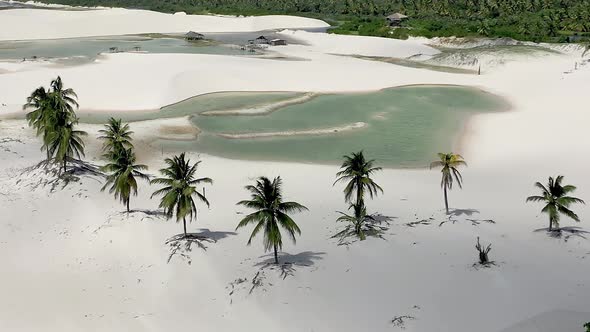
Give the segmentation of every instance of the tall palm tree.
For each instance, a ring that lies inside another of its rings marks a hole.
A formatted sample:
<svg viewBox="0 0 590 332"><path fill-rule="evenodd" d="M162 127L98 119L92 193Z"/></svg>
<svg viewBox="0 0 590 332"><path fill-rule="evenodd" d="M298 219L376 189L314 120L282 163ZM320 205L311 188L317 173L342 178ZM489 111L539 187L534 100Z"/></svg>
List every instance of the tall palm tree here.
<svg viewBox="0 0 590 332"><path fill-rule="evenodd" d="M195 196L208 206L210 205L204 194L198 193L196 185L203 183L213 183L212 179L206 177L194 179L197 168L201 161L198 161L191 165L190 160L185 158L185 152L179 156L175 156L171 159L166 157L165 162L169 167L159 170L163 177L151 180L151 184L162 184L164 187L154 192L151 197L162 195L159 207L164 209L167 216L171 219L175 214L177 222L183 220L184 232L184 236L187 237L186 224L186 219L188 215L190 222L197 215L197 211L193 196Z"/></svg>
<svg viewBox="0 0 590 332"><path fill-rule="evenodd" d="M102 135L97 138L104 141L103 146L103 150L109 152L116 152L133 147L131 135L133 133L130 129L128 124L123 124L121 119L116 119L111 117L103 130L98 130Z"/></svg>
<svg viewBox="0 0 590 332"><path fill-rule="evenodd" d="M75 112L74 108L78 109L77 95L74 90L70 88L64 89L63 81L59 75L56 79L52 80L51 85L51 93L56 96L56 106L59 111L70 113L74 113Z"/></svg>
<svg viewBox="0 0 590 332"><path fill-rule="evenodd" d="M308 210L306 207L296 202L284 202L282 195L282 181L279 175L271 181L266 177L262 177L258 178L255 185L249 185L245 187L251 193L251 199L238 202L237 204L256 210L241 220L235 230L252 223L256 224L252 232L247 244L250 245L254 237L262 230L264 230L264 237L263 241L266 252L274 248L274 258L275 264L279 264L278 257L278 250L282 248L282 237L279 226L286 230L295 244L295 234L301 234L300 228L287 213Z"/></svg>
<svg viewBox="0 0 590 332"><path fill-rule="evenodd" d="M372 199L379 192L383 192L383 189L371 179L371 175L382 169L379 167L374 167L374 160L366 160L362 151L359 152L344 156L344 160L341 166L341 170L336 174L338 178L334 183L348 181L346 187L344 188L345 198L346 201L358 206L364 205L364 196L367 191ZM355 194L355 200L353 203L352 198Z"/></svg>
<svg viewBox="0 0 590 332"><path fill-rule="evenodd" d="M52 99L50 93L43 87L39 87L33 91L29 97L27 97L27 101L23 106L23 110L32 109L26 116L29 126L37 130L37 136L42 135L45 143L47 140L47 136L51 130L48 127L48 119L54 115L55 111L52 104ZM44 143L42 149L45 148L47 155L47 160L50 159L49 151Z"/></svg>
<svg viewBox="0 0 590 332"><path fill-rule="evenodd" d="M130 213L130 194L137 195L137 184L136 177L142 179L149 181L149 177L140 171L148 169L146 165L136 164L136 158L132 148L120 150L115 160L111 160L111 162L102 167L103 170L110 173L107 177L107 181L101 190L104 191L110 184L109 193L114 194L115 198L119 198L122 203L126 205L127 212Z"/></svg>
<svg viewBox="0 0 590 332"><path fill-rule="evenodd" d="M430 169L437 167L442 167L441 171L442 175L441 182L441 186L444 192L444 196L446 213L449 214L447 189L451 191L453 184L454 179L460 188L462 188L462 176L457 168L460 166L467 166L467 165L462 156L457 154L451 153L438 153L439 160L435 161L430 164Z"/></svg>
<svg viewBox="0 0 590 332"><path fill-rule="evenodd" d="M569 209L570 205L576 203L580 203L585 204L585 202L577 197L566 196L576 190L576 187L572 185L562 185L561 183L564 177L560 175L554 179L549 177L547 186L544 186L541 182L536 182L535 186L541 190L541 196L530 196L525 200L528 202L544 202L546 204L542 210L543 213L547 213L549 216L549 231L553 231L553 225L559 227L560 214L563 214L579 223L580 219L574 212Z"/></svg>

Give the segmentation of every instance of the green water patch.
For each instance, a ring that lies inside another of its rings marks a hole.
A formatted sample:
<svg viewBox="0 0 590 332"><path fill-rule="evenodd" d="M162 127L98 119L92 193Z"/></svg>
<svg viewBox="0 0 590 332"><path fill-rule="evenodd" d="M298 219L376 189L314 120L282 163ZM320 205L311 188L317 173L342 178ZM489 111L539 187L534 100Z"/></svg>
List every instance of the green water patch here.
<svg viewBox="0 0 590 332"><path fill-rule="evenodd" d="M166 149L176 151L191 150L230 158L256 160L277 160L331 164L338 163L343 155L353 151L364 150L369 157L377 159L381 165L389 167L421 167L427 165L437 152L451 151L470 116L487 112L494 112L508 109L508 104L499 97L476 89L456 86L412 86L388 89L371 93L322 95L300 104L290 105L263 115L221 115L213 116L197 115L192 117L193 123L203 131L195 141L178 141L162 140L155 143ZM279 133L302 133L306 135L230 139L220 135L227 134L247 136L252 135ZM364 123L364 127L347 130L334 129L326 132L325 128L343 128L356 123ZM188 107L182 103L170 107L168 111L177 107ZM308 134L315 130L322 134Z"/></svg>
<svg viewBox="0 0 590 332"><path fill-rule="evenodd" d="M77 112L81 122L95 124L99 124L106 123L111 116L121 119L126 122L130 122L159 119L162 118L174 118L186 116L193 116L204 112L229 110L258 107L299 97L303 93L289 92L220 92L201 95L190 98L175 104L164 107L158 110L138 111L118 111L114 112L96 111L83 111Z"/></svg>
<svg viewBox="0 0 590 332"><path fill-rule="evenodd" d="M202 54L241 55L252 55L252 53L235 47L230 47L211 40L187 41L180 36L154 35L138 35L134 36L123 36L101 37L22 41L0 41L0 59L18 60L38 58L45 59L53 59L74 58L73 63L76 64L80 62L80 58L85 58L86 62L93 61L99 53L104 53L114 51L124 52L131 51L138 51L150 53L169 53Z"/></svg>

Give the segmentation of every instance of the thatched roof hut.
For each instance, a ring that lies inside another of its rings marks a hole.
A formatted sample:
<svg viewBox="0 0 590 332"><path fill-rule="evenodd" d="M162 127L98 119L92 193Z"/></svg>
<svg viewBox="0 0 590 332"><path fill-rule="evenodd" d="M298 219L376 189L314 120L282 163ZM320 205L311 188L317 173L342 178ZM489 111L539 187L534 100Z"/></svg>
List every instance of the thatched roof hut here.
<svg viewBox="0 0 590 332"><path fill-rule="evenodd" d="M400 13L395 13L390 15L386 18L390 26L399 26L403 20L407 19L409 17L405 15Z"/></svg>

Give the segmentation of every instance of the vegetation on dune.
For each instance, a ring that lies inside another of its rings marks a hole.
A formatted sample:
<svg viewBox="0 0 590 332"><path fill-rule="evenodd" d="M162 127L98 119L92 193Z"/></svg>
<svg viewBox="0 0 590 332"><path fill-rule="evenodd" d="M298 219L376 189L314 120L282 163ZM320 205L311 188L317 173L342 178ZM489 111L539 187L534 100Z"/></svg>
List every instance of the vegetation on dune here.
<svg viewBox="0 0 590 332"><path fill-rule="evenodd" d="M159 207L163 208L168 218L172 218L175 214L177 222L183 221L184 237L187 237L186 222L187 216L190 222L197 217L197 210L195 202L193 198L195 196L209 207L211 203L206 199L204 190L202 194L197 190L197 185L206 183L212 184L213 180L207 177L195 178L197 168L201 161L198 161L193 164L185 156L185 152L171 158L166 158L165 163L169 166L160 170L163 177L153 179L150 184L160 184L165 186L151 194L153 196L162 196Z"/></svg>
<svg viewBox="0 0 590 332"><path fill-rule="evenodd" d="M568 36L575 34L587 38L590 34L590 0L584 0L458 0L454 1L422 0L302 0L296 1L274 0L183 0L169 1L147 0L60 0L64 4L79 6L106 6L147 9L170 13L182 11L192 14L210 13L252 15L275 14L288 14L305 16L323 19L337 27L334 32L341 33L403 38L409 35L430 37L439 36L470 36L509 37L521 40L544 41L566 41ZM389 30L384 17L394 12L400 12L410 16L401 29Z"/></svg>
<svg viewBox="0 0 590 332"><path fill-rule="evenodd" d="M384 190L370 177L382 168L378 167L374 167L375 160L366 160L363 151L360 151L343 157L344 160L341 166L341 170L337 173L337 180L333 183L335 184L339 182L346 182L346 185L344 189L345 201L358 206L364 205L364 197L367 192L372 198Z"/></svg>
<svg viewBox="0 0 590 332"><path fill-rule="evenodd" d="M573 204L577 203L586 204L583 200L568 195L576 190L576 187L572 185L562 185L563 177L560 175L555 178L549 177L547 186L537 181L534 186L541 190L541 195L534 196L530 196L525 200L528 202L542 202L546 204L541 211L549 215L549 231L552 231L554 226L559 229L560 214L562 214L578 222L580 221L578 215L568 208Z"/></svg>
<svg viewBox="0 0 590 332"><path fill-rule="evenodd" d="M377 225L377 222L373 216L367 214L364 199L367 192L371 199L380 192L383 193L383 189L370 177L382 168L374 166L375 161L366 159L364 155L363 150L349 155L343 156L344 160L341 166L341 170L337 174L337 180L333 183L346 182L346 185L344 189L345 201L349 203L349 209L354 213L350 215L342 212L338 212L341 216L336 220L340 222L347 222L348 224L344 229L333 236L333 238L340 238L341 245L349 237L355 237L362 241L366 239L366 236L378 236L385 229L381 226Z"/></svg>
<svg viewBox="0 0 590 332"><path fill-rule="evenodd" d="M446 213L449 213L448 197L447 190L451 190L453 186L453 182L456 181L459 187L462 188L462 176L458 169L459 166L465 166L467 165L462 156L452 153L438 153L439 160L434 161L430 165L430 169L437 167L442 167L441 172L441 187L443 188L445 205Z"/></svg>
<svg viewBox="0 0 590 332"><path fill-rule="evenodd" d="M275 264L279 264L278 255L278 250L282 249L283 242L280 228L285 230L294 243L296 242L296 235L301 235L301 230L288 213L299 212L308 210L305 206L293 201L283 202L282 181L280 177L276 177L272 181L266 177L259 177L254 185L249 185L244 187L250 192L251 196L250 200L244 200L236 203L256 211L242 218L235 230L251 224L256 224L253 230L247 244L250 245L253 239L258 233L263 232L263 243L266 251L274 250L274 260Z"/></svg>
<svg viewBox="0 0 590 332"><path fill-rule="evenodd" d="M45 150L48 162L52 159L62 164L65 173L68 159L75 157L80 158L84 155L84 143L81 137L86 135L86 133L75 128L79 121L74 110L78 108L77 96L71 88L64 88L62 79L58 76L56 79L52 80L48 90L43 87L39 87L31 93L23 107L24 110L32 110L26 114L26 118L30 126L36 129L38 136L42 136L43 141L42 150Z"/></svg>
<svg viewBox="0 0 590 332"><path fill-rule="evenodd" d="M110 184L109 193L114 194L126 207L127 212L130 212L130 197L132 193L136 197L138 192L137 178L149 181L149 177L141 171L147 169L147 165L136 164L136 157L133 148L119 150L117 153L112 155L115 159L110 161L109 163L102 167L103 170L110 173L107 177L107 181L101 190L105 190Z"/></svg>
<svg viewBox="0 0 590 332"><path fill-rule="evenodd" d="M584 327L586 330L586 332L590 332L590 322L589 322L585 324Z"/></svg>

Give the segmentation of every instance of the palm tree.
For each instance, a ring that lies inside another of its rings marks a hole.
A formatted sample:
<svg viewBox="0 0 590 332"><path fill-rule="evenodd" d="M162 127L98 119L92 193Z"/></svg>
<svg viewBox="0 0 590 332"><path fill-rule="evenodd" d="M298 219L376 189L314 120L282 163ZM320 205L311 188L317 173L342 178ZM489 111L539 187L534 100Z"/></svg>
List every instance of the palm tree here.
<svg viewBox="0 0 590 332"><path fill-rule="evenodd" d="M198 192L196 186L201 183L213 183L212 179L206 177L194 179L197 168L201 161L198 161L191 166L190 160L185 158L185 152L179 156L175 156L171 159L166 157L165 162L169 167L159 170L163 177L151 180L151 184L162 184L164 187L154 192L151 197L162 195L159 207L164 209L168 218L172 218L175 213L177 222L183 220L184 230L184 237L187 238L186 223L186 217L188 216L190 222L197 215L197 211L193 196L195 196L209 207L209 203L204 194Z"/></svg>
<svg viewBox="0 0 590 332"><path fill-rule="evenodd" d="M63 163L63 171L66 172L67 160L72 158L75 156L79 159L85 155L84 150L84 143L81 136L87 136L87 133L83 131L75 130L75 123L77 123L77 118L74 122L68 121L62 125L62 121L58 121L58 125L49 133L48 138L47 148L51 156L55 155L56 161Z"/></svg>
<svg viewBox="0 0 590 332"><path fill-rule="evenodd" d="M340 238L340 244L343 244L345 239L352 236L356 237L361 241L365 240L367 236L378 236L386 229L376 224L377 220L372 216L367 214L366 207L363 205L351 205L349 208L353 210L353 214L348 214L338 211L340 215L337 220L339 222L349 223L343 230L331 237L334 238Z"/></svg>
<svg viewBox="0 0 590 332"><path fill-rule="evenodd" d="M98 130L102 135L97 138L104 141L103 146L103 151L113 152L117 153L118 151L133 147L131 135L133 132L129 128L129 124L122 124L122 119L115 119L111 117L103 130Z"/></svg>
<svg viewBox="0 0 590 332"><path fill-rule="evenodd" d="M372 199L379 191L383 193L383 189L369 177L374 173L382 169L379 167L374 167L374 160L366 160L362 151L359 152L344 156L344 160L341 167L341 171L336 174L338 178L334 183L335 184L342 181L348 181L348 182L344 190L345 196L345 200L352 203L352 198L355 193L356 195L354 205L360 206L364 204L364 196L367 191Z"/></svg>
<svg viewBox="0 0 590 332"><path fill-rule="evenodd" d="M74 114L74 106L76 109L80 106L77 101L77 95L72 88L64 89L63 81L59 75L56 79L52 80L51 85L51 93L56 96L56 106L57 110L64 112L70 113Z"/></svg>
<svg viewBox="0 0 590 332"><path fill-rule="evenodd" d="M253 230L247 244L250 245L254 237L262 230L264 230L264 237L263 241L266 252L274 248L274 258L275 264L279 264L278 257L278 249L282 249L282 237L279 226L286 230L295 244L295 234L301 234L300 228L287 213L308 210L306 207L296 202L284 202L282 195L282 181L279 175L271 181L266 177L262 177L258 178L255 185L249 185L245 187L251 194L251 199L238 202L237 204L256 210L241 220L235 230L254 222L256 225Z"/></svg>
<svg viewBox="0 0 590 332"><path fill-rule="evenodd" d="M52 99L49 93L45 89L44 87L39 87L31 93L31 96L27 97L27 101L23 106L23 110L32 109L26 116L29 126L35 128L37 131L37 136L43 134L45 143L47 136L51 130L48 130L48 119L52 116L55 111L52 105ZM47 161L50 159L49 150L45 149L47 153ZM47 148L44 144L42 148Z"/></svg>
<svg viewBox="0 0 590 332"><path fill-rule="evenodd" d="M103 171L112 173L107 176L107 181L101 190L104 191L110 184L109 193L114 194L115 198L119 198L122 203L126 205L127 212L129 213L130 211L129 203L131 194L137 196L137 184L136 177L149 181L149 177L140 171L147 169L147 166L139 164L135 164L136 158L132 148L120 150L115 160L111 160L111 162L102 167Z"/></svg>
<svg viewBox="0 0 590 332"><path fill-rule="evenodd" d="M543 213L547 213L549 216L549 231L552 231L553 225L559 227L560 214L563 214L578 222L581 220L579 218L574 212L569 209L570 205L574 203L586 203L582 200L576 197L566 196L576 190L576 187L572 185L562 185L561 183L564 177L560 175L554 179L549 177L547 187L539 182L535 182L535 186L541 190L542 195L538 196L531 196L526 199L527 202L544 202L546 204L542 210Z"/></svg>
<svg viewBox="0 0 590 332"><path fill-rule="evenodd" d="M447 191L447 189L451 190L453 185L453 178L462 189L462 176L458 170L457 167L462 165L467 166L466 162L464 161L462 156L457 154L451 153L438 153L439 160L435 161L430 164L430 169L437 167L442 167L441 171L442 175L441 182L441 186L444 192L444 196L446 213L449 214Z"/></svg>

